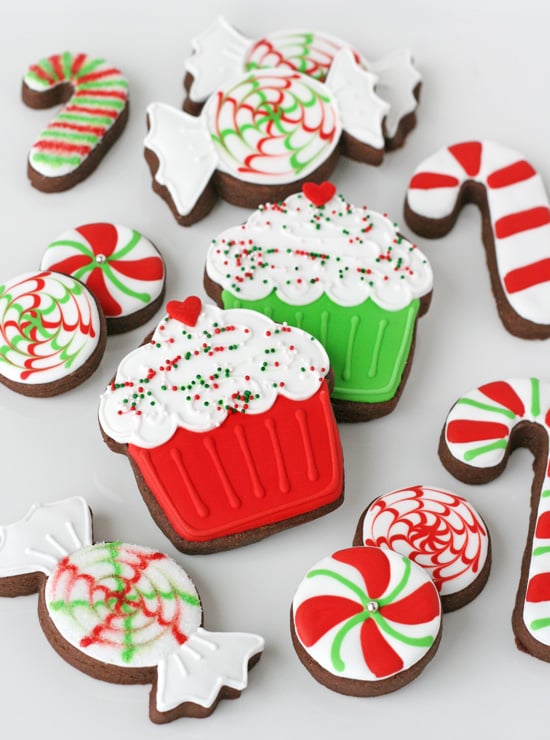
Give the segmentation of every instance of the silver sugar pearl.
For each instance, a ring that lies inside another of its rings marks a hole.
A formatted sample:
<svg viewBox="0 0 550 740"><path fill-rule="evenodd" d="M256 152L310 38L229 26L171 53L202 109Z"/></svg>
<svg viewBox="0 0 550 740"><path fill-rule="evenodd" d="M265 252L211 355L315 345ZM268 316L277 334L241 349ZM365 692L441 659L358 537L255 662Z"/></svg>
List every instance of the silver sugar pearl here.
<svg viewBox="0 0 550 740"><path fill-rule="evenodd" d="M379 608L379 604L375 601L370 601L366 606L366 608L369 613L373 613L377 612Z"/></svg>

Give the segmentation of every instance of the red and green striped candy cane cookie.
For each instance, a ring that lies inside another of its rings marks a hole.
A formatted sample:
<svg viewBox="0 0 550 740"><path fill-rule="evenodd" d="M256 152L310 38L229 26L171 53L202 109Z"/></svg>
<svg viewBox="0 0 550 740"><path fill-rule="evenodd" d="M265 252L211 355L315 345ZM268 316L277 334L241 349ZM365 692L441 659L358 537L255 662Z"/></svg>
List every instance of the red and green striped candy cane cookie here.
<svg viewBox="0 0 550 740"><path fill-rule="evenodd" d="M30 66L23 80L22 93L23 101L32 108L47 108L67 102L53 121L42 131L30 150L28 164L28 176L33 186L47 192L66 190L81 181L90 174L110 147L122 132L128 117L128 83L120 71L105 60L80 53L63 52L42 59L37 63Z"/></svg>
<svg viewBox="0 0 550 740"><path fill-rule="evenodd" d="M86 284L100 304L106 317L108 331L112 334L130 330L144 323L152 316L163 301L165 285L165 268L163 259L153 244L136 230L126 226L108 223L93 223L76 227L63 233L48 246L42 258L41 267L70 275Z"/></svg>
<svg viewBox="0 0 550 740"><path fill-rule="evenodd" d="M392 551L373 547L354 547L339 551L321 560L309 570L297 589L292 605L291 633L299 658L317 680L332 689L348 695L369 696L387 693L407 684L417 676L436 652L440 640L441 620L441 605L437 589L427 573L407 558Z"/></svg>
<svg viewBox="0 0 550 740"><path fill-rule="evenodd" d="M523 378L490 382L466 394L456 402L449 413L441 436L439 453L443 463L454 476L468 483L485 483L498 477L504 469L510 453L517 447L526 447L533 452L535 476L532 486L530 523L512 621L515 637L519 648L543 660L550 662L550 463L549 459L550 401L550 385L535 378Z"/></svg>

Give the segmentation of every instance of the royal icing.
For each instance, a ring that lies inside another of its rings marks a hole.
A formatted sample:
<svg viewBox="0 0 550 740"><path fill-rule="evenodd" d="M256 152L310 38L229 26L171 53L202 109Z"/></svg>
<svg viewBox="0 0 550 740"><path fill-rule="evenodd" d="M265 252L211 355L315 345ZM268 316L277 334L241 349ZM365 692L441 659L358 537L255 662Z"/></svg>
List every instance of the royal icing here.
<svg viewBox="0 0 550 740"><path fill-rule="evenodd" d="M106 318L118 318L130 315L149 305L160 296L164 286L165 273L163 260L151 242L137 231L124 226L107 223L92 223L67 230L49 245L42 258L41 268L71 275L86 284L100 304Z"/></svg>
<svg viewBox="0 0 550 740"><path fill-rule="evenodd" d="M550 385L533 378L491 382L469 393L458 400L449 413L444 430L444 441L452 462L457 461L475 469L485 469L488 473L482 480L490 480L501 471L495 469L505 461L526 422L537 426L544 441L535 454L535 464L544 470L544 478L540 480L540 491L533 491L533 505L536 509L535 525L528 538L526 552L530 553L527 578L518 591L517 602L524 628L538 644L538 657L550 658L550 489L549 466L547 459L550 429ZM546 456L541 463L540 455Z"/></svg>
<svg viewBox="0 0 550 740"><path fill-rule="evenodd" d="M408 559L392 551L371 547L356 547L339 551L321 560L309 570L297 590L293 600L292 619L297 638L310 659L334 676L364 682L375 682L409 670L424 658L437 641L441 623L441 607L438 593L428 574Z"/></svg>
<svg viewBox="0 0 550 740"><path fill-rule="evenodd" d="M121 669L156 669L154 707L161 715L189 702L208 708L214 707L224 685L239 691L246 687L248 662L263 651L264 641L260 636L246 633L211 633L202 628L202 609L196 589L185 571L169 557L148 548L116 542L92 544L90 511L84 499L76 497L51 504L34 506L22 521L0 528L0 579L40 571L46 574L43 596L49 619L62 639L87 658ZM134 673L129 675L129 682L140 681Z"/></svg>
<svg viewBox="0 0 550 740"><path fill-rule="evenodd" d="M49 271L40 271L19 276L0 285L0 374L11 381L23 384L35 384L54 383L73 373L86 363L98 345L101 333L101 320L95 301L85 286L69 276Z"/></svg>
<svg viewBox="0 0 550 740"><path fill-rule="evenodd" d="M540 175L519 153L490 141L471 141L444 148L421 163L410 181L407 197L407 204L413 215L436 221L450 217L461 203L460 194L469 183L478 183L484 187L487 203L484 209L490 222L490 238L494 245L498 276L504 296L513 311L524 319L539 324L550 324L550 292L547 287L550 276L550 208L547 194Z"/></svg>
<svg viewBox="0 0 550 740"><path fill-rule="evenodd" d="M302 193L291 196L279 204L264 204L242 225L228 229L213 240L207 255L206 272L209 278L222 288L222 301L225 307L245 307L260 311L279 321L285 321L311 331L327 349L335 377L333 398L368 403L387 401L395 396L408 358L421 298L431 292L433 280L430 264L420 250L400 234L396 225L385 215L349 204L329 183L305 183Z"/></svg>
<svg viewBox="0 0 550 740"><path fill-rule="evenodd" d="M455 594L465 589L478 578L486 562L489 548L488 532L475 509L465 499L448 491L422 486L414 486L386 494L375 500L366 511L362 526L362 540L363 544L392 550L406 556L425 570L432 578L441 596Z"/></svg>
<svg viewBox="0 0 550 740"><path fill-rule="evenodd" d="M382 308L391 311L399 310L432 290L433 276L429 261L418 248L399 233L397 225L386 216L362 206L353 206L341 195L335 195L319 206L303 193L297 193L276 204L265 203L241 225L227 229L212 241L206 260L206 272L210 278L242 300L259 300L274 292L283 302L299 306L309 304L325 294L338 306L356 306L370 299Z"/></svg>
<svg viewBox="0 0 550 740"><path fill-rule="evenodd" d="M402 119L416 109L418 103L414 93L422 78L414 66L410 52L406 50L396 51L374 62L366 60L347 43L331 35L317 31L294 29L273 32L257 40L249 39L234 29L225 19L220 17L207 29L192 40L193 54L185 61L186 70L192 78L189 90L189 98L196 103L202 103L218 88L236 78L245 71L268 68L282 68L310 76L322 82L326 80L335 58L342 49L348 50L356 64L374 74L363 79L370 101L378 111L381 106L380 97L386 102L385 134L391 139L396 134ZM365 97L354 100L348 97L349 115L353 115L354 105L365 106ZM376 97L372 97L371 81L376 84ZM353 73L346 64L347 74Z"/></svg>
<svg viewBox="0 0 550 740"><path fill-rule="evenodd" d="M165 316L156 329L150 342L127 355L119 365L115 378L101 397L99 415L103 431L118 442L135 444L147 449L166 443L180 427L193 432L206 432L220 426L232 414L263 414L271 408L279 395L295 401L308 399L317 392L329 368L328 357L319 342L305 332L286 326L280 326L258 313L244 310L224 311L214 306L199 304L200 312L191 324L185 315L178 320L175 308L171 315L169 303L169 315Z"/></svg>
<svg viewBox="0 0 550 740"><path fill-rule="evenodd" d="M24 78L24 85L35 93L47 94L56 86L67 84L72 85L73 93L69 101L33 144L29 156L31 168L44 177L58 177L68 175L80 167L94 150L101 145L105 136L126 108L128 101L128 83L120 71L104 60L86 55L65 52L41 60L30 67Z"/></svg>

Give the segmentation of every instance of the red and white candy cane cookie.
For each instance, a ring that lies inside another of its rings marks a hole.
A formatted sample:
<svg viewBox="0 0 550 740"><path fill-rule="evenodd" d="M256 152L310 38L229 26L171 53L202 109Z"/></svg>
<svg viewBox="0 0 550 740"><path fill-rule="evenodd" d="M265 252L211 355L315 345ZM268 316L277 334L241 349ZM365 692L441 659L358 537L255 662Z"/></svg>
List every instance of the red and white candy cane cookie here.
<svg viewBox="0 0 550 740"><path fill-rule="evenodd" d="M482 238L486 251L492 287L500 317L507 330L517 336L528 338L545 338L550 336L550 204L542 179L530 163L519 153L490 141L469 141L445 148L420 163L410 181L405 204L405 218L410 228L420 235L432 238L441 237L451 230L463 205L469 202L477 203L482 212Z"/></svg>
<svg viewBox="0 0 550 740"><path fill-rule="evenodd" d="M435 653L439 644L441 625L441 603L433 581L424 570L402 555L375 547L354 547L339 551L321 560L306 573L295 594L291 614L291 630L294 646L301 661L317 680L333 690L349 695L368 696L383 694L397 689L415 679Z"/></svg>
<svg viewBox="0 0 550 740"><path fill-rule="evenodd" d="M550 663L550 471L549 467L550 415L550 384L532 378L497 381L486 384L470 392L458 400L449 413L441 436L439 452L442 462L453 475L467 483L485 483L498 477L505 468L510 452L519 446L527 447L535 455L531 503L531 517L512 622L518 648Z"/></svg>
<svg viewBox="0 0 550 740"><path fill-rule="evenodd" d="M63 52L43 59L30 66L23 80L22 97L25 104L36 109L48 108L61 103L67 103L54 119L41 133L30 150L28 164L28 175L32 185L42 191L53 192L66 190L87 177L97 166L104 155L122 132L127 122L129 109L127 81L120 71L105 60L80 53Z"/></svg>
<svg viewBox="0 0 550 740"><path fill-rule="evenodd" d="M41 269L48 269L71 275L86 284L100 304L107 320L107 327L110 334L120 333L134 328L146 322L162 304L165 286L165 266L160 253L148 239L134 229L110 223L93 223L76 227L63 233L48 246L42 258Z"/></svg>
<svg viewBox="0 0 550 740"><path fill-rule="evenodd" d="M470 602L483 589L488 577L491 563L489 534L483 521L472 505L463 498L447 490L417 485L387 493L374 500L360 517L353 544L379 547L392 550L406 556L425 570L432 578L440 594L443 610L449 612Z"/></svg>

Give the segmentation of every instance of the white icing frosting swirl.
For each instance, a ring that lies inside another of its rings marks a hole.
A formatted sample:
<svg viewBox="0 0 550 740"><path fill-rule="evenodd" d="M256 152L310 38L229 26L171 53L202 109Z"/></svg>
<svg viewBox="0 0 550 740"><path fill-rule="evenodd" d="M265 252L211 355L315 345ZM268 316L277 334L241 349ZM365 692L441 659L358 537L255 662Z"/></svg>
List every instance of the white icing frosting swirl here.
<svg viewBox="0 0 550 740"><path fill-rule="evenodd" d="M303 305L313 302L324 294L340 306L355 306L370 298L386 310L398 310L431 291L433 280L431 267L425 255L413 244L399 234L396 224L385 216L369 209L348 204L341 195L336 195L323 206L317 207L302 193L291 196L280 204L266 204L253 213L245 224L230 228L214 239L208 252L206 270L210 278L234 295L245 300L258 300L266 297L274 290L280 299L292 305Z"/></svg>
<svg viewBox="0 0 550 740"><path fill-rule="evenodd" d="M204 432L216 428L232 413L259 414L271 409L279 394L293 400L306 400L316 392L329 369L329 359L321 344L310 335L298 329L275 323L258 312L240 309L223 310L213 306L202 305L196 324L192 327L168 316L164 317L153 334L151 342L131 352L120 362L115 379L101 397L99 412L100 423L105 433L118 442L135 444L145 448L152 448L167 442L180 427L197 432Z"/></svg>

